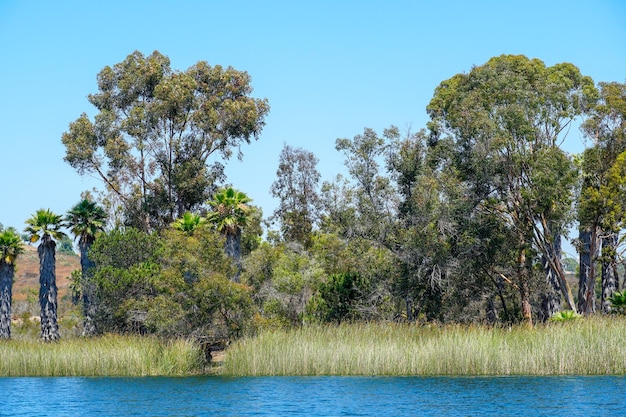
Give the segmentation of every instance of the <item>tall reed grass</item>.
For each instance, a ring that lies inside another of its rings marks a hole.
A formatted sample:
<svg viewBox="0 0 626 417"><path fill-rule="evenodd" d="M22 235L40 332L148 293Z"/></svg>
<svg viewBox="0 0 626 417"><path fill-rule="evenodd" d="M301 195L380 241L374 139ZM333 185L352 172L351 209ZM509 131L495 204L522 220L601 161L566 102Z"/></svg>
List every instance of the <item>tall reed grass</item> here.
<svg viewBox="0 0 626 417"><path fill-rule="evenodd" d="M75 338L63 339L56 343L44 343L34 340L12 340L0 342L0 376L142 376L187 375L202 372L204 364L204 354L197 344L185 340L167 341L146 337L108 335L95 338Z"/></svg>
<svg viewBox="0 0 626 417"><path fill-rule="evenodd" d="M266 331L253 338L240 340L228 349L221 370L222 375L398 375L576 375L626 374L626 320L612 317L598 317L563 323L552 323L532 329L526 327L492 328L481 326L425 326L405 324L352 324L337 326L312 326L290 331Z"/></svg>

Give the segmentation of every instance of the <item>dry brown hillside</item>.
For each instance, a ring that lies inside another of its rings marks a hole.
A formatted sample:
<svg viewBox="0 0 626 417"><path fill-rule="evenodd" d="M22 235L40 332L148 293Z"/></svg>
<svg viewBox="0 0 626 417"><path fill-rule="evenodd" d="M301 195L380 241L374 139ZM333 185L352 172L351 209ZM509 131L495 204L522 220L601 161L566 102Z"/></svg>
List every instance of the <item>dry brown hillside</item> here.
<svg viewBox="0 0 626 417"><path fill-rule="evenodd" d="M39 288L39 260L36 246L24 245L24 253L18 256L16 263L17 267L13 289L13 300L25 300L29 291L38 294ZM56 277L59 299L67 294L69 279L72 271L80 268L80 259L78 255L70 255L56 252Z"/></svg>

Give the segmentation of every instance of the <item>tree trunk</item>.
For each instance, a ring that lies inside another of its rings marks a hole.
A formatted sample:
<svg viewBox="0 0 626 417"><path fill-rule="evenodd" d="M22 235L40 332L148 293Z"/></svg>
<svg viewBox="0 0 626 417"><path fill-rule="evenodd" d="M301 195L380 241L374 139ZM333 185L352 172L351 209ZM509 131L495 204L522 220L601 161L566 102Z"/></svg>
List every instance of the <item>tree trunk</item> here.
<svg viewBox="0 0 626 417"><path fill-rule="evenodd" d="M487 300L486 314L486 318L487 322L491 325L495 324L497 322L498 316L493 298L494 297L489 297Z"/></svg>
<svg viewBox="0 0 626 417"><path fill-rule="evenodd" d="M41 317L41 338L44 342L55 341L59 339L59 331L57 319L57 291L55 269L55 243L50 237L45 235L38 249L40 264L40 287L39 298L41 310L40 319Z"/></svg>
<svg viewBox="0 0 626 417"><path fill-rule="evenodd" d="M407 294L405 297L406 317L406 318L408 322L412 322L414 318L413 315L413 304L411 296Z"/></svg>
<svg viewBox="0 0 626 417"><path fill-rule="evenodd" d="M506 318L506 320L510 320L511 318L506 303L506 299L505 299L503 291L504 287L504 283L502 277L498 277L496 283L497 295L500 301L503 314L504 318Z"/></svg>
<svg viewBox="0 0 626 417"><path fill-rule="evenodd" d="M597 252L597 233L594 226L590 228L581 228L579 235L580 244L579 251L580 260L579 263L579 281L578 304L578 311L582 314L590 314L595 312L595 260Z"/></svg>
<svg viewBox="0 0 626 417"><path fill-rule="evenodd" d="M619 279L617 272L616 252L616 248L618 241L618 233L611 233L602 238L602 285L601 308L603 313L610 313L611 309L611 303L609 299L617 289L617 283Z"/></svg>
<svg viewBox="0 0 626 417"><path fill-rule="evenodd" d="M573 311L577 310L571 290L566 278L561 259L562 252L561 247L561 234L560 229L553 223L547 222L543 216L539 219L543 229L543 233L537 224L534 227L534 239L541 252L548 285L555 291L560 291L560 295L555 296L548 294L544 299L546 306L555 302L557 303L560 310L561 296L563 297L569 309ZM546 308L552 309L550 306ZM543 312L547 312L545 308Z"/></svg>
<svg viewBox="0 0 626 417"><path fill-rule="evenodd" d="M79 245L81 256L81 284L83 303L83 329L82 336L87 337L97 335L97 330L94 319L96 311L95 296L95 289L92 280L92 270L94 263L89 259L88 254L90 248L93 242L93 239L87 238L81 239Z"/></svg>
<svg viewBox="0 0 626 417"><path fill-rule="evenodd" d="M518 275L520 298L523 318L527 325L531 327L533 326L532 311L530 300L530 285L529 285L531 269L528 268L528 262L525 248L520 248L518 256Z"/></svg>
<svg viewBox="0 0 626 417"><path fill-rule="evenodd" d="M548 253L542 257L548 289L547 293L543 295L542 308L544 316L544 321L548 319L561 309L561 294L562 290L560 280L558 276L558 271L551 265L551 261L560 263L561 255L561 238L559 234L555 234L553 242L547 247Z"/></svg>
<svg viewBox="0 0 626 417"><path fill-rule="evenodd" d="M11 316L12 288L14 276L14 265L7 263L0 259L0 339L11 339Z"/></svg>
<svg viewBox="0 0 626 417"><path fill-rule="evenodd" d="M242 269L241 258L241 231L237 231L237 233L227 233L226 236L225 251L227 255L233 259L236 265L237 271L233 279L234 282L239 282L239 276Z"/></svg>

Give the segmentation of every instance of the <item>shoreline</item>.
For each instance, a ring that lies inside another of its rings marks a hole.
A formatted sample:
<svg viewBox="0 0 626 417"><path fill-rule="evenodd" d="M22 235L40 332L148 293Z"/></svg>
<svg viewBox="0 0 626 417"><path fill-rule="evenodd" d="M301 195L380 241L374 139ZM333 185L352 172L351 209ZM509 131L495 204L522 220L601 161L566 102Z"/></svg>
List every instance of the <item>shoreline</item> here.
<svg viewBox="0 0 626 417"><path fill-rule="evenodd" d="M107 335L89 339L76 337L62 339L53 343L42 343L37 340L0 340L0 376L200 376L422 376L469 376L567 376L626 375L626 318L614 316L599 316L563 323L551 323L530 329L524 326L490 327L479 325L456 325L440 326L427 324L359 323L336 325L310 325L295 329L261 331L257 335L237 340L224 349L212 351L210 362L198 343L182 340L163 340L155 337Z"/></svg>

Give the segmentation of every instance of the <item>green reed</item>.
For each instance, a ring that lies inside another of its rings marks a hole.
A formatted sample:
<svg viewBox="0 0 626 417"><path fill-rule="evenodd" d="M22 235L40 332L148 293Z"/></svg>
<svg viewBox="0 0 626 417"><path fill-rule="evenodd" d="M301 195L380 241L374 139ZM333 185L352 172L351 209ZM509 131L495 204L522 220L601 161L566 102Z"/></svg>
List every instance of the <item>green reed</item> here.
<svg viewBox="0 0 626 417"><path fill-rule="evenodd" d="M475 325L433 326L385 323L367 324L349 324L338 326L309 326L289 331L266 331L253 338L240 340L228 349L221 370L222 375L597 375L626 373L626 319L614 317L594 317L566 323L551 323L530 329L526 327L496 328Z"/></svg>
<svg viewBox="0 0 626 417"><path fill-rule="evenodd" d="M0 341L0 376L143 376L186 375L202 372L204 364L204 356L198 344L183 340L167 341L149 337L107 335L95 338L69 338L53 343L44 343L34 340L18 340Z"/></svg>

